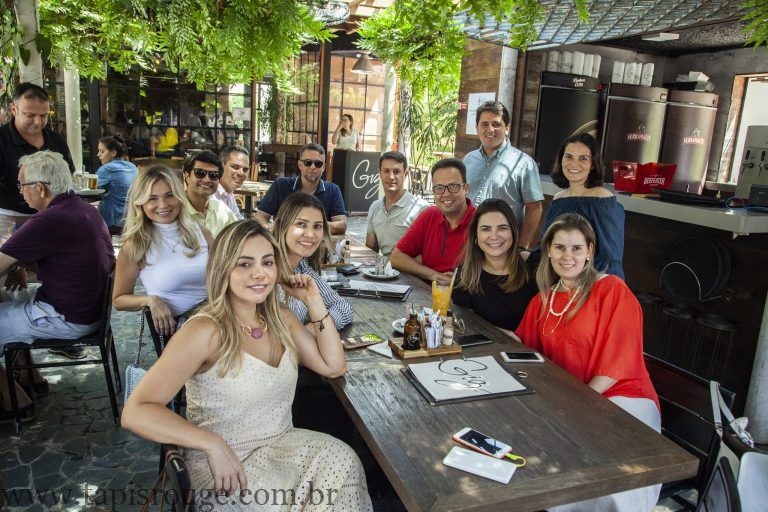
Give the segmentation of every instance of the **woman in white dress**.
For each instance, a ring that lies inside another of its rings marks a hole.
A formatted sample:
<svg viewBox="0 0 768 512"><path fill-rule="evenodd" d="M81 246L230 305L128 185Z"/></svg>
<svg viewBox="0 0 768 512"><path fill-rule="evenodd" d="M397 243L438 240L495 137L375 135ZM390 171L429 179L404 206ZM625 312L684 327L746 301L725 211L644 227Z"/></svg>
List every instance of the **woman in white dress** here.
<svg viewBox="0 0 768 512"><path fill-rule="evenodd" d="M148 305L157 332L167 339L176 331L177 318L205 300L205 268L208 258L208 247L213 242L210 233L195 222L187 212L187 199L180 179L167 167L160 165L150 167L139 174L129 190L126 208L127 212L124 230L124 242L117 259L113 299L114 308L121 311L137 311ZM146 289L146 295L135 295L135 285L139 278Z"/></svg>
<svg viewBox="0 0 768 512"><path fill-rule="evenodd" d="M328 435L292 427L291 410L299 363L327 378L341 377L347 370L341 340L313 278L305 275L292 275L271 234L256 221L244 220L225 227L212 246L205 280L209 298L202 310L183 325L172 342L129 397L122 416L122 425L137 434L157 442L182 445L198 505L214 505L215 510L255 510L372 511L362 467L352 448ZM303 302L309 311L311 332L278 300L277 283L292 297ZM185 384L187 395L187 420L164 407Z"/></svg>

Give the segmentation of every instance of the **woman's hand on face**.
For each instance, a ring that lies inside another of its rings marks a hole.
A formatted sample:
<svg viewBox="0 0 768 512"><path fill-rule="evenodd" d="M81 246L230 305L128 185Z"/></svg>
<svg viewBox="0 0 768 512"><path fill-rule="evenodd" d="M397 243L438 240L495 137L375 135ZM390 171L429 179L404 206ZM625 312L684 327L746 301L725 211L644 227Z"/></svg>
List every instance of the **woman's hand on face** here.
<svg viewBox="0 0 768 512"><path fill-rule="evenodd" d="M288 277L287 281L283 283L283 288L287 294L305 303L306 304L308 300L318 299L322 300L319 290L315 281L312 277L305 274L296 274Z"/></svg>
<svg viewBox="0 0 768 512"><path fill-rule="evenodd" d="M156 331L161 335L169 337L175 333L176 327L176 322L171 311L165 302L157 296L148 296L148 304Z"/></svg>
<svg viewBox="0 0 768 512"><path fill-rule="evenodd" d="M237 456L229 446L221 439L221 443L210 450L206 452L208 462L213 478L213 485L216 496L232 496L239 489L241 495L247 488L247 479L242 465Z"/></svg>

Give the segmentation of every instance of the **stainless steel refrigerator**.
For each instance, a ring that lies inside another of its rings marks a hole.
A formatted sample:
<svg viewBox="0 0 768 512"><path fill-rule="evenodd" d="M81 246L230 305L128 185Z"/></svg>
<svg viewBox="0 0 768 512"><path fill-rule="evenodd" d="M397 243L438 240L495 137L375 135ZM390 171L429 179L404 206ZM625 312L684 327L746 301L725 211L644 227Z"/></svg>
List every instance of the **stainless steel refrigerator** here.
<svg viewBox="0 0 768 512"><path fill-rule="evenodd" d="M710 93L676 90L669 91L660 160L661 162L678 164L670 189L701 194L703 189L708 167L711 142L717 110L718 95Z"/></svg>
<svg viewBox="0 0 768 512"><path fill-rule="evenodd" d="M539 104L534 152L534 157L542 174L550 174L562 143L570 136L580 133L589 133L598 139L598 124L601 95L597 90L599 85L596 79L588 76L554 72L543 72L539 95Z"/></svg>
<svg viewBox="0 0 768 512"><path fill-rule="evenodd" d="M663 88L611 83L609 90L603 127L602 144L601 148L605 166L605 181L613 182L612 161L625 161L641 163L658 162L661 146L668 90Z"/></svg>

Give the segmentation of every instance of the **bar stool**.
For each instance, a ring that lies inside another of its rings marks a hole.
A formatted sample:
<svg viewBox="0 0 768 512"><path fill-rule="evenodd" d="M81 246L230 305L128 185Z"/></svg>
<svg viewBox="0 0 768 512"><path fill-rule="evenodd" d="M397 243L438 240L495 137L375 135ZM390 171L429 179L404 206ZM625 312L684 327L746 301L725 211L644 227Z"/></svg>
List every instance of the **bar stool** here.
<svg viewBox="0 0 768 512"><path fill-rule="evenodd" d="M642 292L636 292L635 295L643 310L643 326L644 352L660 357L664 344L664 340L662 339L661 320L661 313L663 305L663 297L654 294Z"/></svg>
<svg viewBox="0 0 768 512"><path fill-rule="evenodd" d="M704 313L696 318L697 330L695 349L691 361L692 369L697 365L700 351L704 344L712 348L706 373L702 376L708 379L713 379L715 376L715 363L721 344L725 344L725 357L721 361L720 369L717 373L717 380L722 381L728 362L737 327L737 325L722 315L710 313Z"/></svg>
<svg viewBox="0 0 768 512"><path fill-rule="evenodd" d="M685 356L691 351L695 333L694 324L693 320L698 314L697 310L682 304L665 304L662 310L663 316L663 324L662 328L665 336L665 343L662 358L667 361L672 362L693 372L693 368L684 364L691 359Z"/></svg>

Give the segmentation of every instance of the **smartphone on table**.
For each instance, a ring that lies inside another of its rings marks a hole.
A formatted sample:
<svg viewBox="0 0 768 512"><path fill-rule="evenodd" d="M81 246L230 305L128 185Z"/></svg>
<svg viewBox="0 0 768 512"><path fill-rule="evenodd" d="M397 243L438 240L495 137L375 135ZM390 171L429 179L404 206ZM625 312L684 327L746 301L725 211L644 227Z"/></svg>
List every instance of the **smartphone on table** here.
<svg viewBox="0 0 768 512"><path fill-rule="evenodd" d="M471 449L485 454L498 459L502 458L507 454L511 452L512 448L508 445L478 431L468 427L467 426L452 436L453 440Z"/></svg>
<svg viewBox="0 0 768 512"><path fill-rule="evenodd" d="M544 363L544 358L538 352L530 351L507 351L499 353L504 361L510 363Z"/></svg>
<svg viewBox="0 0 768 512"><path fill-rule="evenodd" d="M464 335L455 337L456 343L463 347L467 347L472 346L492 343L492 340L487 336L483 334L471 334L469 335Z"/></svg>

